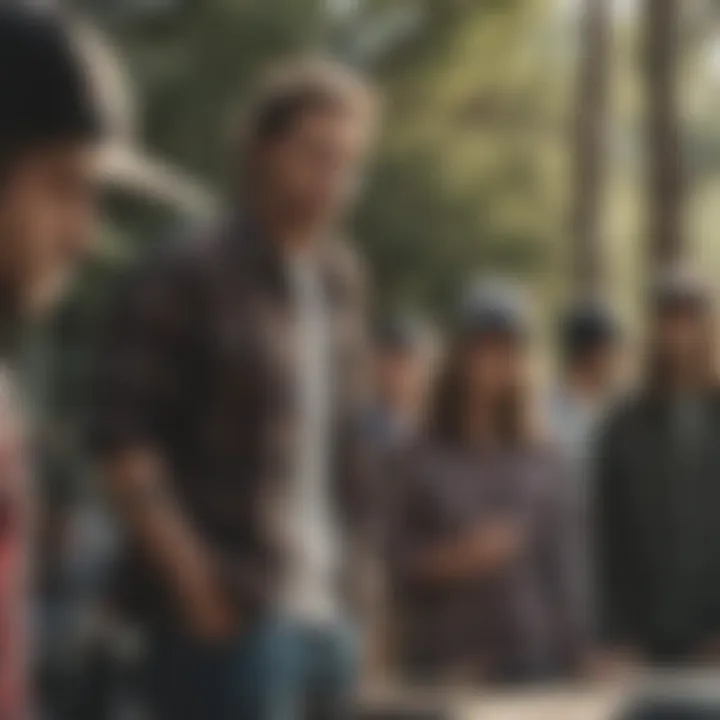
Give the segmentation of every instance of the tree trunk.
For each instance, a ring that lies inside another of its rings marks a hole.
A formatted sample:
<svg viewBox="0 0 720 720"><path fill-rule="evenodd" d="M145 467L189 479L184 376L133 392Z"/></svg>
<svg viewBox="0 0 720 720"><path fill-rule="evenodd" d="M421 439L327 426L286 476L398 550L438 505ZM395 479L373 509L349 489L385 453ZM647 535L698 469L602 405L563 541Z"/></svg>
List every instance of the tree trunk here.
<svg viewBox="0 0 720 720"><path fill-rule="evenodd" d="M678 89L679 34L679 0L645 0L646 51L645 66L648 99L647 108L647 127L648 137L647 152L650 267L656 270L671 266L682 259L684 252L684 194L685 189Z"/></svg>
<svg viewBox="0 0 720 720"><path fill-rule="evenodd" d="M601 231L606 148L608 105L608 86L610 53L611 3L607 0L585 0L581 16L581 36L577 83L574 162L574 194L571 218L571 250L573 277L578 290L596 289L602 283L603 267Z"/></svg>

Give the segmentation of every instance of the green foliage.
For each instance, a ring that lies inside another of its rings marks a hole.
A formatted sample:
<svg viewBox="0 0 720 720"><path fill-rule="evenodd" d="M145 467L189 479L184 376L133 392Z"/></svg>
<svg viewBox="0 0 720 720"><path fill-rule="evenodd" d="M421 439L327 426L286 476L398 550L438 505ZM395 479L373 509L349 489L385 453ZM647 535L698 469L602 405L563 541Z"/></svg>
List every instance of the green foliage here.
<svg viewBox="0 0 720 720"><path fill-rule="evenodd" d="M557 192L558 154L562 148L562 123L558 113L558 95L563 92L563 73L556 73L546 47L538 40L548 25L547 8L540 3L501 0L490 3L448 3L441 13L437 7L413 41L388 54L376 70L389 98L386 134L379 165L360 216L359 235L368 246L385 300L398 293L404 302L414 299L443 314L468 276L490 269L534 277L554 258L556 239L562 235L563 196Z"/></svg>
<svg viewBox="0 0 720 720"><path fill-rule="evenodd" d="M489 266L526 273L546 267L561 220L552 180L556 119L547 112L558 92L548 90L547 63L539 62L534 44L539 30L547 25L547 6L539 0L494 0L490 2L407 0L356 3L355 12L344 15L328 13L328 2L316 0L200 0L160 4L164 11L117 14L95 0L95 11L123 49L139 91L148 145L222 188L230 171L226 146L232 117L260 68L275 59L313 49L331 49L366 65L388 95L387 124L378 160L357 224L356 234L368 253L383 303L420 302L439 312L446 310L464 277Z"/></svg>
<svg viewBox="0 0 720 720"><path fill-rule="evenodd" d="M320 45L324 26L323 2L319 0L196 0L173 3L175 10L158 15L139 12L121 22L116 19L107 28L120 43L129 66L131 76L136 82L145 121L147 142L154 150L182 163L185 168L211 180L221 179L227 171L226 146L234 116L259 69L279 57L300 53Z"/></svg>
<svg viewBox="0 0 720 720"><path fill-rule="evenodd" d="M310 50L330 50L366 67L385 92L387 103L385 128L376 163L354 229L369 258L380 307L419 305L442 318L449 312L465 279L490 268L508 271L534 281L542 299L557 298L567 278L568 128L571 114L577 27L561 21L556 0L359 0L344 4L335 0L77 0L118 43L136 87L148 147L220 189L226 186L229 169L227 142L231 121L259 70L271 61ZM609 133L611 183L606 211L608 251L614 297L639 285L639 166L641 93L638 87L636 28L618 28L614 59L614 123ZM686 88L691 108L685 120L696 193L691 205L703 259L720 268L716 239L719 147L716 118L718 77L702 70L702 49L719 21L716 0L697 0L688 18ZM54 425L77 430L82 420L87 377L89 340L102 322L103 309L119 264L116 256L107 256L69 303L51 330L57 361L52 369L53 405L66 422ZM138 204L116 208L124 231L112 245L136 253L168 236L167 225ZM327 11L344 5L347 14Z"/></svg>

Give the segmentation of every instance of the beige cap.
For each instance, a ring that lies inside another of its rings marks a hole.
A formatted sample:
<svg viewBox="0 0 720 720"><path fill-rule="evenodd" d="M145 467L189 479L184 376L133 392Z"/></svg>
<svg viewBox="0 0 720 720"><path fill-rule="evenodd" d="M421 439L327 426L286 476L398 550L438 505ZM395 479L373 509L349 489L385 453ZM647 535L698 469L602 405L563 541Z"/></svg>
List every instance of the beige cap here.
<svg viewBox="0 0 720 720"><path fill-rule="evenodd" d="M101 172L108 186L171 207L180 212L201 217L210 214L215 206L215 199L211 190L170 163L147 153L138 142L138 110L131 83L118 53L107 38L88 22L79 20L75 23L79 52L86 59L89 78L98 98L108 136L101 151Z"/></svg>

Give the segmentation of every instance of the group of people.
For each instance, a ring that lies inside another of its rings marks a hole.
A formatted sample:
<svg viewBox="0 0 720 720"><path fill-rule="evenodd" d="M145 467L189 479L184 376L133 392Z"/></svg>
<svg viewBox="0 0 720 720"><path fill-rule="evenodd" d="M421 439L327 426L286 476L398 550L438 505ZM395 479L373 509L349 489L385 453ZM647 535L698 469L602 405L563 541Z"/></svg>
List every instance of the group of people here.
<svg viewBox="0 0 720 720"><path fill-rule="evenodd" d="M715 320L710 290L686 269L674 269L657 278L647 297L647 339L633 341L609 307L595 299L576 301L566 311L557 331L557 380L538 389L531 366L538 361L527 310L511 286L485 282L472 291L461 309L457 329L430 385L417 383L429 358L405 319L392 334L378 333L376 348L382 422L372 422L395 457L388 554L396 661L405 673L420 680L526 682L604 676L637 666L687 667L717 664L717 524L715 518L717 455ZM409 435L394 431L401 426L417 428ZM420 412L407 422L407 407Z"/></svg>
<svg viewBox="0 0 720 720"><path fill-rule="evenodd" d="M720 393L714 357L715 321L711 293L691 274L673 270L657 278L647 295L645 353L631 352L631 338L607 306L594 297L571 304L557 329L558 380L538 393L536 333L526 299L512 284L496 279L477 282L461 297L452 323L440 340L415 316L388 316L372 331L368 322L368 274L341 234L358 193L377 122L377 97L361 76L331 63L305 60L281 68L261 82L237 128L232 161L237 179L227 210L214 227L142 264L115 301L97 357L88 445L122 527L124 552L111 594L115 609L144 630L143 690L153 718L180 720L338 718L351 701L358 677L378 666L409 683L523 684L585 677L633 662L666 665L720 661L720 527L715 518L720 495ZM97 207L93 151L104 129L66 26L47 10L0 8L0 66L0 99L0 328L6 365L13 367L18 329L55 298L58 286L89 244ZM31 542L26 444L14 414L10 375L3 377L0 520L0 718L26 720L31 711L26 657L31 646L24 617L32 606L26 559ZM632 391L622 380L625 361L641 355Z"/></svg>

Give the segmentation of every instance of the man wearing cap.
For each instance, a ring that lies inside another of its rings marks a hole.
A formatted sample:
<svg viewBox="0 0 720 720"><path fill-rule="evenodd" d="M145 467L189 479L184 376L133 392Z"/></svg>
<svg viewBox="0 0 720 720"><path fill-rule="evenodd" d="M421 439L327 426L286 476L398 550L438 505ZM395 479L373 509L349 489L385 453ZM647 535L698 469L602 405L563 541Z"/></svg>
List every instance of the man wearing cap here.
<svg viewBox="0 0 720 720"><path fill-rule="evenodd" d="M596 300L582 300L574 303L569 307L561 321L559 332L559 342L561 369L561 380L550 399L548 410L548 419L553 437L575 469L578 480L586 481L592 454L592 441L598 424L617 391L620 367L620 330L618 322L608 306Z"/></svg>
<svg viewBox="0 0 720 720"><path fill-rule="evenodd" d="M11 353L19 320L48 306L84 251L93 229L95 205L92 153L93 143L100 131L100 122L90 95L89 85L75 52L69 32L46 11L3 8L0 15L0 163L0 323L3 350Z"/></svg>
<svg viewBox="0 0 720 720"><path fill-rule="evenodd" d="M372 443L383 456L412 439L424 421L424 409L429 380L431 362L428 333L425 327L417 318L406 313L395 312L389 315L377 326L374 341L373 373L374 385L374 402L366 419L366 428Z"/></svg>
<svg viewBox="0 0 720 720"><path fill-rule="evenodd" d="M48 11L3 5L0 9L0 353L2 357L4 397L12 396L10 370L14 364L22 331L28 320L49 308L82 255L93 233L95 216L94 146L101 129L92 95L68 29ZM29 702L26 663L28 642L23 622L29 606L26 591L28 487L25 481L26 463L21 450L22 443L12 402L3 401L0 443L0 716L5 720L20 720L27 717Z"/></svg>
<svg viewBox="0 0 720 720"><path fill-rule="evenodd" d="M233 207L219 227L196 244L165 256L134 280L111 318L96 391L95 449L120 509L129 541L122 574L123 605L149 630L149 696L157 720L294 720L305 717L336 718L352 689L356 663L353 622L372 516L372 495L361 427L366 387L363 273L353 252L336 236L356 190L372 126L372 94L364 81L345 68L310 60L282 67L262 82L242 128L237 166L242 182Z"/></svg>
<svg viewBox="0 0 720 720"><path fill-rule="evenodd" d="M600 594L603 640L617 657L632 657L655 664L672 665L720 658L720 531L716 510L720 501L720 444L720 390L715 363L715 316L710 294L696 278L683 272L671 272L657 280L650 299L649 337L644 382L640 391L612 413L601 434L597 460L597 541L600 558Z"/></svg>
<svg viewBox="0 0 720 720"><path fill-rule="evenodd" d="M609 307L597 299L583 299L571 304L562 319L559 330L559 343L561 367L561 379L551 395L546 408L546 418L551 437L569 465L567 494L577 505L582 528L578 536L581 547L578 555L585 580L580 585L588 625L595 625L596 617L594 553L590 521L594 509L592 479L596 450L595 443L598 429L618 390L621 357L619 323Z"/></svg>

